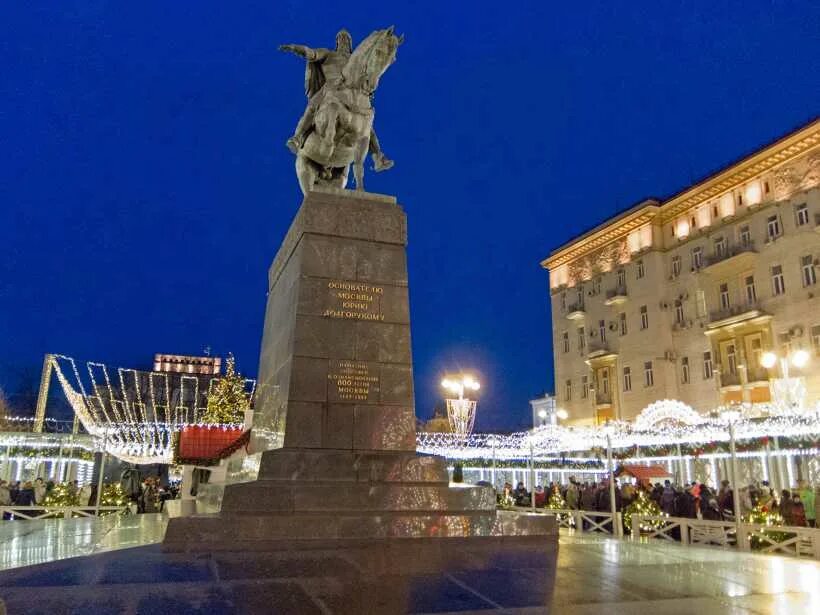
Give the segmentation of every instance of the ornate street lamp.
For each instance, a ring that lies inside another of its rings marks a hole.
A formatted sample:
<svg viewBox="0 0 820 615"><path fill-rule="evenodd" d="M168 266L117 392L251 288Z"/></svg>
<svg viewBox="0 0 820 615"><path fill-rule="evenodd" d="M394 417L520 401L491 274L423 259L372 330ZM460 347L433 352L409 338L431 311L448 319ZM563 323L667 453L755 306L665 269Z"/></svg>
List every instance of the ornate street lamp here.
<svg viewBox="0 0 820 615"><path fill-rule="evenodd" d="M453 433L466 437L471 433L474 425L477 401L464 398L465 391L477 391L480 387L479 382L469 375L462 375L457 377L449 377L442 380L441 384L443 388L450 392L458 395L458 399L446 398L448 419Z"/></svg>
<svg viewBox="0 0 820 615"><path fill-rule="evenodd" d="M801 412L805 402L806 388L802 378L798 377L792 378L789 373L790 365L798 369L804 368L810 362L810 355L805 349L797 349L788 356L781 356L771 351L766 352L761 356L760 363L765 369L770 369L779 363L782 378L772 379L772 394L775 405L789 412Z"/></svg>

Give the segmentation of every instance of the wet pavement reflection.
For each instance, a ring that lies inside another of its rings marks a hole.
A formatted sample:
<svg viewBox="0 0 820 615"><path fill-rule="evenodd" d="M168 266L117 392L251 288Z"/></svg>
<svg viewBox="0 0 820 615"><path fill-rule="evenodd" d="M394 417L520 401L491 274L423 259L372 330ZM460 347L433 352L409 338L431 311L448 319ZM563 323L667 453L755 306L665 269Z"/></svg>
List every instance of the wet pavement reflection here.
<svg viewBox="0 0 820 615"><path fill-rule="evenodd" d="M593 535L561 534L553 585L552 571L527 560L507 560L487 570L453 570L438 574L368 578L360 573L355 559L342 552L184 554L162 552L159 544L167 522L160 514L133 517L2 523L0 531L0 593L10 613L237 613L273 612L280 613L471 613L484 612L618 615L648 613L655 615L734 613L820 613L820 562L655 542L636 543ZM34 602L30 591L40 588Z"/></svg>

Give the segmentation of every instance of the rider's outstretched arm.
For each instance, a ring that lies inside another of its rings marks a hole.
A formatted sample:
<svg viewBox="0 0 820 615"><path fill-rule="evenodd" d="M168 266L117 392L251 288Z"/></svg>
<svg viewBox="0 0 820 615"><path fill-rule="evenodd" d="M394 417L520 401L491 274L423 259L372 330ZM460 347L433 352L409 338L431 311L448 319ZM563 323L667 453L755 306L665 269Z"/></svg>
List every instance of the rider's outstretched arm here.
<svg viewBox="0 0 820 615"><path fill-rule="evenodd" d="M285 44L279 46L279 50L285 52L289 52L304 58L309 61L316 61L322 59L323 54L321 50L313 49L307 46L295 44Z"/></svg>

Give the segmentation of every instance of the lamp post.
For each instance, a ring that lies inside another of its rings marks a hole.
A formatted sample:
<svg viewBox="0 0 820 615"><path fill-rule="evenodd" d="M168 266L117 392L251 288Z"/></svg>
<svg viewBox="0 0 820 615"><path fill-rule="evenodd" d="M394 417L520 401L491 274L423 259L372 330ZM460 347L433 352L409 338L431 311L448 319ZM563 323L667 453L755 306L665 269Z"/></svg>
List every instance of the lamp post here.
<svg viewBox="0 0 820 615"><path fill-rule="evenodd" d="M801 384L799 378L791 379L790 374L790 365L801 370L810 362L810 353L803 349L798 349L787 356L782 356L770 351L763 353L760 359L761 366L767 369L771 369L779 363L781 378L773 382L773 397L777 397L776 402L784 403L788 410L793 411L802 407L804 388L801 392Z"/></svg>
<svg viewBox="0 0 820 615"><path fill-rule="evenodd" d="M447 377L441 381L442 387L448 391L457 395L458 399L446 399L448 417L452 431L463 437L468 436L472 431L474 423L477 401L464 398L465 391L479 391L480 383L470 375L462 375L456 378Z"/></svg>

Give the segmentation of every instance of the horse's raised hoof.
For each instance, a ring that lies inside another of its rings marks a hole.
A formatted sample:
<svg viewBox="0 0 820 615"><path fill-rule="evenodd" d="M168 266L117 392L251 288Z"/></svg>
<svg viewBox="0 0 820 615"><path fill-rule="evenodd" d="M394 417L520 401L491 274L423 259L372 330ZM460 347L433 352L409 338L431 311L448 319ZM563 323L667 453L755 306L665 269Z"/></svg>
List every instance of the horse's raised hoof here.
<svg viewBox="0 0 820 615"><path fill-rule="evenodd" d="M288 139L285 145L292 154L297 155L300 148L300 144L297 138L295 136Z"/></svg>

